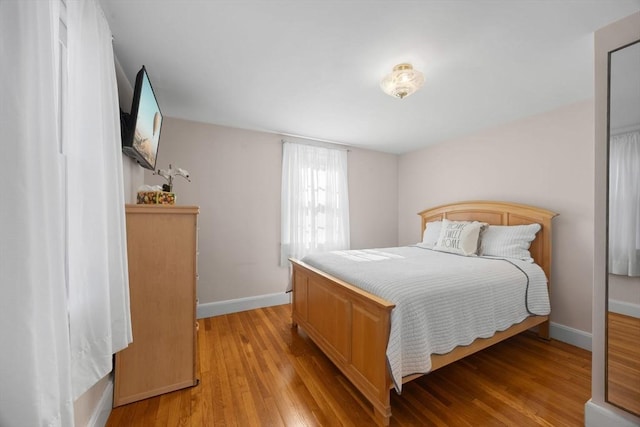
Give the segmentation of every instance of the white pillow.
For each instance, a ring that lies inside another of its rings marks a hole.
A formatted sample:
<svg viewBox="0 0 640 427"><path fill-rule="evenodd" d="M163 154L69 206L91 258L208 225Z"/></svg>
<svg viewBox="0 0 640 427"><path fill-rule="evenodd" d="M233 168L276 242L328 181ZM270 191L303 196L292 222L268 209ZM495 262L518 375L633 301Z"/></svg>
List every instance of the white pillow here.
<svg viewBox="0 0 640 427"><path fill-rule="evenodd" d="M425 229L423 235L423 240L419 246L431 249L435 246L439 238L442 226L442 221L435 221L426 223Z"/></svg>
<svg viewBox="0 0 640 427"><path fill-rule="evenodd" d="M534 262L529 251L530 244L535 238L536 234L541 228L541 224L530 224L528 225L504 226L490 225L484 232L481 241L480 254L486 256L492 256L521 259L522 261Z"/></svg>
<svg viewBox="0 0 640 427"><path fill-rule="evenodd" d="M468 256L474 256L478 254L480 233L487 224L476 221L450 221L443 218L441 231L437 242L433 249L439 251L453 253Z"/></svg>

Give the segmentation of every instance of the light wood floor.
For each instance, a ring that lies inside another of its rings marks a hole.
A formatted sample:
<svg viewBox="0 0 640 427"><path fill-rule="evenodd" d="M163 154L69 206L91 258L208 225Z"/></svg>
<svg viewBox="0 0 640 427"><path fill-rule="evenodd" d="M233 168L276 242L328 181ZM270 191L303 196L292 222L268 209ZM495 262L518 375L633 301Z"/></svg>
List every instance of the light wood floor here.
<svg viewBox="0 0 640 427"><path fill-rule="evenodd" d="M290 328L290 306L284 305L200 320L199 341L199 359L200 385L113 409L107 426L358 426L372 426L369 405L308 338L302 331ZM392 426L584 426L584 404L591 397L590 352L557 341L543 342L531 334L525 333L404 385L401 397L392 391Z"/></svg>
<svg viewBox="0 0 640 427"><path fill-rule="evenodd" d="M640 318L609 312L607 329L608 333L608 401L640 416Z"/></svg>

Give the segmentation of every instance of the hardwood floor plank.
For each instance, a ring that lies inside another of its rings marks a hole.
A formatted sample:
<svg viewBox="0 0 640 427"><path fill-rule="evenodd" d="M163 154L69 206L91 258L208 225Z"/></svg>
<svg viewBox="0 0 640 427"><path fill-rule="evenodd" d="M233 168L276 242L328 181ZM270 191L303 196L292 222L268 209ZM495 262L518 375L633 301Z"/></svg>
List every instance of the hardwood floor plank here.
<svg viewBox="0 0 640 427"><path fill-rule="evenodd" d="M220 426L368 426L373 424L371 405L364 398L310 340L304 330L291 329L291 312L288 304L199 320L198 343L198 386L114 408L107 427L150 426L188 426L197 427ZM590 353L563 343L539 341L533 334L525 333L405 384L401 396L391 391L392 427L421 426L584 426L583 408L590 395Z"/></svg>
<svg viewBox="0 0 640 427"><path fill-rule="evenodd" d="M447 425L443 420L438 417L436 413L430 411L428 407L413 394L409 393L405 393L402 398L395 399L393 394L391 398L392 406L392 411L394 419L392 424L403 426L447 427Z"/></svg>
<svg viewBox="0 0 640 427"><path fill-rule="evenodd" d="M640 415L640 318L609 312L608 316L607 333L608 337L607 386L608 399L612 403L625 408Z"/></svg>

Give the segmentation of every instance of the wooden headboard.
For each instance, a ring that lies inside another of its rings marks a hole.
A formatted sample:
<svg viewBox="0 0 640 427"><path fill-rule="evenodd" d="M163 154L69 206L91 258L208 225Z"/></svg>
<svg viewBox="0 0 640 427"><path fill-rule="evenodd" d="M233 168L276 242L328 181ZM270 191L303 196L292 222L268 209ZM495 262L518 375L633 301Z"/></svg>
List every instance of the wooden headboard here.
<svg viewBox="0 0 640 427"><path fill-rule="evenodd" d="M552 227L551 220L559 214L548 210L526 205L506 202L484 201L468 201L444 205L428 209L419 213L422 219L421 229L423 233L427 222L442 220L444 218L454 221L479 221L494 225L522 225L536 223L540 224L542 228L537 234L529 249L532 256L536 263L541 266L548 279L550 279L551 267L551 239Z"/></svg>

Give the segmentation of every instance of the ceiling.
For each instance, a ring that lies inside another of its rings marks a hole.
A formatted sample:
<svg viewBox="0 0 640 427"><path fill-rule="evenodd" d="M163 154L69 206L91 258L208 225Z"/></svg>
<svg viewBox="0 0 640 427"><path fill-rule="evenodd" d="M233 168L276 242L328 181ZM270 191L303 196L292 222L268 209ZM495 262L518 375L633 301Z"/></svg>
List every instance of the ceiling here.
<svg viewBox="0 0 640 427"><path fill-rule="evenodd" d="M114 37L114 52L130 81L145 64L164 115L202 122L303 137L400 154L575 102L593 97L593 31L640 9L640 0L451 0L447 1L349 0L233 0L100 0ZM409 62L426 75L423 89L402 100L382 93L378 82L400 62Z"/></svg>

